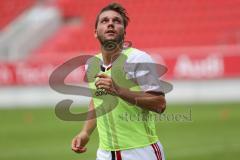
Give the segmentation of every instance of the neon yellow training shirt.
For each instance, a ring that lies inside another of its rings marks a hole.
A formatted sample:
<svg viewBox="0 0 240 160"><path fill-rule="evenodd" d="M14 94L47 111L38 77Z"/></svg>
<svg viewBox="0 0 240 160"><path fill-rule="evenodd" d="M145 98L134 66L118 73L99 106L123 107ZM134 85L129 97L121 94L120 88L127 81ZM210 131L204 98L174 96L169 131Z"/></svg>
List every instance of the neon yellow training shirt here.
<svg viewBox="0 0 240 160"><path fill-rule="evenodd" d="M95 110L96 108L97 120L97 127L99 135L99 148L105 150L112 151L143 147L158 141L158 138L156 134L155 124L154 120L149 117L154 117L155 113L141 108L132 104L131 104L116 96L108 94L101 90L96 90L95 83L97 79L93 77L97 74L103 73L108 75L112 77L115 83L122 87L128 88L132 91L140 91L141 89L139 85L128 79L126 79L126 73L124 73L124 65L129 55L133 53L134 48L128 48L112 63L112 68L104 72L100 71L100 65L102 57L101 54L99 54L89 60L87 74L89 87L92 89L92 94Z"/></svg>

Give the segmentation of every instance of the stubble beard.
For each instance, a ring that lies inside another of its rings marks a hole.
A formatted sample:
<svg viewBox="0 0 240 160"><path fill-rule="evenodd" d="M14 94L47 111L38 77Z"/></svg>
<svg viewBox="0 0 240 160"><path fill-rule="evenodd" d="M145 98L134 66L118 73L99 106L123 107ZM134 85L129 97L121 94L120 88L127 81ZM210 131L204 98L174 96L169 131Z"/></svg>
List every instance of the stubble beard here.
<svg viewBox="0 0 240 160"><path fill-rule="evenodd" d="M123 43L124 39L124 33L120 33L115 39L108 39L104 38L104 36L103 35L99 35L98 33L97 37L98 35L98 39L101 45L104 49L109 51L114 50L120 45L123 45L120 43Z"/></svg>

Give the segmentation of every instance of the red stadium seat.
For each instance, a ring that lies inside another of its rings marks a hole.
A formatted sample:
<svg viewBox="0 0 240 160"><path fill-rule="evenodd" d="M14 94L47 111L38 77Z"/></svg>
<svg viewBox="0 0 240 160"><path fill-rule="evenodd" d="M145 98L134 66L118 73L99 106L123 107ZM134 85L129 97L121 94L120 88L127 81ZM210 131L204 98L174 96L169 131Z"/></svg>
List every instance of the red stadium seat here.
<svg viewBox="0 0 240 160"><path fill-rule="evenodd" d="M131 21L127 30L127 40L133 41L133 46L140 48L178 47L181 46L200 46L224 44L232 44L239 43L237 40L238 29L240 28L240 22L237 18L240 17L240 0L234 0L227 1L223 0L204 0L200 1L196 0L187 1L171 0L172 1L165 0L161 1L155 0L151 1L145 0L140 1L134 0L130 2L126 0L120 0L119 2L128 10ZM81 17L82 21L81 27L63 26L56 35L43 44L37 51L38 53L43 52L47 53L54 52L59 52L66 53L75 51L76 52L84 52L96 50L98 46L96 39L94 39L93 35L95 19L96 15L100 9L111 1L107 0L98 1L98 0L87 1L71 0L58 0L55 5L61 10L65 18L77 17Z"/></svg>
<svg viewBox="0 0 240 160"><path fill-rule="evenodd" d="M0 16L1 14L0 23L0 30L2 29L6 26L20 14L25 10L31 6L37 1L33 0L20 0L22 1L16 0L1 0L0 3Z"/></svg>

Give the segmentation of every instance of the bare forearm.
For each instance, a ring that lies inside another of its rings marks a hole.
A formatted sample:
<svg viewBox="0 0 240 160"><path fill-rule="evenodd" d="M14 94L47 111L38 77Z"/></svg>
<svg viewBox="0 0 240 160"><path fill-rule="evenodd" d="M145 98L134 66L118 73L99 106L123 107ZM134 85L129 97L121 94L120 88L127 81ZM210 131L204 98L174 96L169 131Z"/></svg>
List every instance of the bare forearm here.
<svg viewBox="0 0 240 160"><path fill-rule="evenodd" d="M82 130L83 131L87 133L89 135L91 135L94 130L96 127L96 116L94 111L93 113L94 108L93 104L93 100L91 100L89 107L89 113L86 121L85 122L84 126Z"/></svg>
<svg viewBox="0 0 240 160"><path fill-rule="evenodd" d="M124 88L120 88L118 94L119 92L118 96L123 99L130 103L134 104L142 108L153 111L159 113L161 113L165 110L166 106L166 101L164 96L162 95L154 95L149 93L143 92L137 92L131 91L128 89Z"/></svg>
<svg viewBox="0 0 240 160"><path fill-rule="evenodd" d="M165 96L159 94L155 94L143 92L138 92L130 91L129 89L118 86L112 79L110 76L103 74L102 74L95 76L99 78L96 82L95 85L97 88L101 88L106 90L109 94L112 94L118 96L128 102L138 106L145 109L153 111L158 113L162 113L165 110L166 106Z"/></svg>
<svg viewBox="0 0 240 160"><path fill-rule="evenodd" d="M91 135L94 130L96 127L96 120L94 119L92 120L90 120L86 121L82 130L83 131L87 133L89 135Z"/></svg>

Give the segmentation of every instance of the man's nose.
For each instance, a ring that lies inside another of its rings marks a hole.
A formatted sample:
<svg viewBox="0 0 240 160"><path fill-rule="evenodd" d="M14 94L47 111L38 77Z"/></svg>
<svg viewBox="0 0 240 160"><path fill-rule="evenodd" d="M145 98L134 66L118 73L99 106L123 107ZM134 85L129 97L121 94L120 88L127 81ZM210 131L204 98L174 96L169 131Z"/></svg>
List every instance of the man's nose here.
<svg viewBox="0 0 240 160"><path fill-rule="evenodd" d="M107 27L110 28L114 28L114 24L112 20L110 20Z"/></svg>

